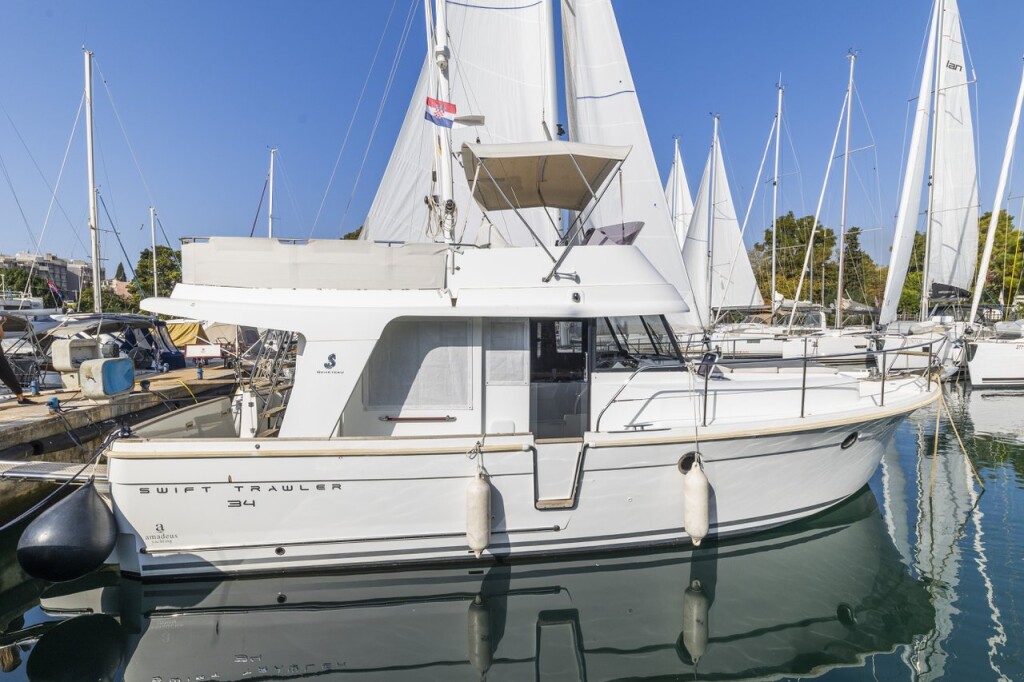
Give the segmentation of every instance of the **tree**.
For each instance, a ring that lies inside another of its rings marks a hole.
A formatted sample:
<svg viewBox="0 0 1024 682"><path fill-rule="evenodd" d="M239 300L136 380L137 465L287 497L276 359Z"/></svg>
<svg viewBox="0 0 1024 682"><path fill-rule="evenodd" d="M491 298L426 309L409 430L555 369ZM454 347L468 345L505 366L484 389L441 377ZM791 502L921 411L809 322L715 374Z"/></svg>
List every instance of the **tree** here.
<svg viewBox="0 0 1024 682"><path fill-rule="evenodd" d="M346 234L341 238L344 240L358 240L360 236L363 226L361 225L355 230Z"/></svg>
<svg viewBox="0 0 1024 682"><path fill-rule="evenodd" d="M114 278L117 281L123 282L127 281L127 280L123 263L119 262Z"/></svg>
<svg viewBox="0 0 1024 682"><path fill-rule="evenodd" d="M795 217L792 211L776 219L778 234L776 245L776 271L778 291L788 298L795 297L814 220L814 216ZM764 233L764 242L755 244L751 253L751 259L759 287L766 296L771 292L771 256L772 228L767 228ZM815 285L814 300L820 300L820 275L822 264L830 260L837 241L834 231L819 224L816 232L813 253L813 266L815 270ZM800 298L806 300L811 296L810 281L806 277ZM826 296L830 289L834 300L835 284L834 271L826 288Z"/></svg>
<svg viewBox="0 0 1024 682"><path fill-rule="evenodd" d="M920 311L922 294L922 280L924 265L925 243L925 232L915 232L908 270L901 293L898 308L899 312L906 315L915 315Z"/></svg>
<svg viewBox="0 0 1024 682"><path fill-rule="evenodd" d="M0 277L4 283L7 290L18 293L25 292L26 288L29 283L29 276L28 271L20 268L5 268L0 270ZM33 275L31 278L31 285L28 287L29 295L43 297L47 296L49 292L47 284L45 279Z"/></svg>
<svg viewBox="0 0 1024 682"><path fill-rule="evenodd" d="M104 312L138 312L138 308L135 302L130 299L120 297L112 291L106 290L102 290L101 295L102 306ZM92 287L83 290L80 298L76 305L77 312L91 312L94 308L93 302L94 300Z"/></svg>
<svg viewBox="0 0 1024 682"><path fill-rule="evenodd" d="M175 284L181 281L180 252L163 245L157 245L156 250L157 259L158 293L165 295L169 294ZM142 298L153 295L153 251L147 248L141 251L135 271L138 282L133 282L130 287L136 306ZM137 290L141 283L142 291Z"/></svg>
<svg viewBox="0 0 1024 682"><path fill-rule="evenodd" d="M1018 292L1024 261L1024 234L1014 227L1014 217L1002 209L999 214L989 267L985 277L983 300L994 302L1002 300L1008 304ZM991 212L987 212L979 218L979 242L978 267L992 216Z"/></svg>

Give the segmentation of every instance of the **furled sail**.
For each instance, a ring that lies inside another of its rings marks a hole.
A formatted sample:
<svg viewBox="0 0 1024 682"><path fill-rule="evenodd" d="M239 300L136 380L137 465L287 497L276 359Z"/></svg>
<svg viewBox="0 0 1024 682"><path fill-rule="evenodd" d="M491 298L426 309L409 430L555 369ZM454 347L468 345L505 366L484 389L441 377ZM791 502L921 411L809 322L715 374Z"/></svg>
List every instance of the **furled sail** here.
<svg viewBox="0 0 1024 682"><path fill-rule="evenodd" d="M760 306L764 304L744 244L725 170L720 142L716 137L708 156L683 247L684 265L693 285L694 296L702 309L712 308ZM709 263L709 235L711 240L711 258Z"/></svg>
<svg viewBox="0 0 1024 682"><path fill-rule="evenodd" d="M685 241L686 235L694 208L693 201L689 189L680 153L678 138L675 142L673 161L665 189L666 198L680 250Z"/></svg>
<svg viewBox="0 0 1024 682"><path fill-rule="evenodd" d="M642 113L610 0L562 0L562 23L569 136L573 141L609 145L630 145L632 150L622 167L620 179L614 180L590 219L590 226L597 228L636 221L645 223L634 243L667 280L673 284L693 311L693 299ZM692 312L685 320L676 320L676 324L702 324Z"/></svg>
<svg viewBox="0 0 1024 682"><path fill-rule="evenodd" d="M450 55L449 62L450 101L456 106L456 123L450 130L453 150L459 150L464 142L499 143L541 141L554 138L557 110L551 0L475 0L468 2L446 1ZM434 136L440 129L424 118L427 96L435 97L430 88L433 57L427 56L394 149L361 233L361 238L377 241L423 242L436 240L429 232L429 209L424 197L438 193L434 179ZM455 171L454 195L458 212L455 224L455 241L532 246L535 240L513 211L493 212L485 215L472 199L469 185L458 178L462 173ZM546 244L551 245L559 238L558 211L532 209L520 212ZM484 116L484 125L459 126L458 118L465 116Z"/></svg>
<svg viewBox="0 0 1024 682"><path fill-rule="evenodd" d="M884 325L894 320L910 261L914 238L921 209L921 197L924 184L926 152L932 104L936 103L933 160L935 174L932 180L929 217L926 228L928 235L928 291L934 282L967 289L973 274L977 248L978 191L972 120L969 104L959 11L955 0L936 0L930 27L905 174L896 221L895 235L879 322ZM933 98L937 50L941 63L937 65L938 96ZM935 25L941 26L940 35L936 37Z"/></svg>

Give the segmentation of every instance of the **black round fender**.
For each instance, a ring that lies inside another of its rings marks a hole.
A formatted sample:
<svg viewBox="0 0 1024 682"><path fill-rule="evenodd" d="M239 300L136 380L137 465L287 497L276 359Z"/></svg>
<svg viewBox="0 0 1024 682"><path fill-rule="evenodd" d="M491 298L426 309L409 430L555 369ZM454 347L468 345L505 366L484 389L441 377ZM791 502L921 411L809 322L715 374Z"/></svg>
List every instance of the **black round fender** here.
<svg viewBox="0 0 1024 682"><path fill-rule="evenodd" d="M65 581L80 577L100 567L113 550L117 536L116 521L112 512L96 490L91 480L80 488L40 514L23 532L17 545L17 558L23 569L33 577L53 582Z"/></svg>

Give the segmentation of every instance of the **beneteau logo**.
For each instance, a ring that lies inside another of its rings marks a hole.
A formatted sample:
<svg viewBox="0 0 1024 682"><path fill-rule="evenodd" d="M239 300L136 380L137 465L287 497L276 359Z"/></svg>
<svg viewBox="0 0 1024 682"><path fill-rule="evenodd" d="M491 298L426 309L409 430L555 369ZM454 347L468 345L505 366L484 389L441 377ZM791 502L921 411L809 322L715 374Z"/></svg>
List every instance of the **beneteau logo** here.
<svg viewBox="0 0 1024 682"><path fill-rule="evenodd" d="M327 361L323 363L324 370L316 370L316 374L342 374L343 370L335 368L337 364L337 355L334 353L330 353L327 357Z"/></svg>

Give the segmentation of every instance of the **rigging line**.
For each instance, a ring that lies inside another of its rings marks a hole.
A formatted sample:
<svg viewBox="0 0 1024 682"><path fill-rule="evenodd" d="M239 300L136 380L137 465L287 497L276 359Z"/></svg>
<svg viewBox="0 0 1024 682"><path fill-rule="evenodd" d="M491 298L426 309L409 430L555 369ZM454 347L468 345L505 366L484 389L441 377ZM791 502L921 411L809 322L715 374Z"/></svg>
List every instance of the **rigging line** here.
<svg viewBox="0 0 1024 682"><path fill-rule="evenodd" d="M16 192L6 164L3 159L3 155L0 155L0 169L12 194L14 200L22 219L24 226L30 237L32 243L37 243L35 235L31 228L23 207L18 197ZM26 286L30 286L31 274L30 270L29 282ZM34 266L34 258L33 260L33 268Z"/></svg>
<svg viewBox="0 0 1024 682"><path fill-rule="evenodd" d="M362 176L366 161L368 157L386 104L393 85L396 73L409 36L416 4L411 2L410 7L399 43L378 109L354 183L339 225L339 232L343 231L345 222Z"/></svg>
<svg viewBox="0 0 1024 682"><path fill-rule="evenodd" d="M258 204L256 213L254 217L249 236L252 239L261 212L263 203L269 183L269 174L265 179L265 180ZM313 234L311 229L310 236Z"/></svg>
<svg viewBox="0 0 1024 682"><path fill-rule="evenodd" d="M155 206L156 202L153 199L152 193L144 175L117 108L115 103L107 81L99 65L99 61L94 56L93 61L99 74L116 120L122 133L131 156L146 192L150 206Z"/></svg>
<svg viewBox="0 0 1024 682"><path fill-rule="evenodd" d="M288 174L283 163L283 156L280 151L280 149L277 150L276 157L277 163L284 178L285 188L290 200L297 220L300 225L304 222L289 181Z"/></svg>
<svg viewBox="0 0 1024 682"><path fill-rule="evenodd" d="M801 179L797 184L800 196L800 205L801 213L806 215L806 210L807 204L802 179L803 175L796 152L791 130L789 126L788 119L785 115L785 110L786 106L784 103L784 112L782 122L783 128L786 132L786 138L789 143L790 149L793 156L794 165L796 166L796 176ZM785 174L779 176L784 178Z"/></svg>
<svg viewBox="0 0 1024 682"><path fill-rule="evenodd" d="M162 235L167 246L179 269L180 270L182 266L180 258L178 256L178 251L174 249L165 231L158 213L156 220L157 224L159 227Z"/></svg>
<svg viewBox="0 0 1024 682"><path fill-rule="evenodd" d="M358 97L332 170L308 237L311 238L317 226L329 194L356 118L375 67L376 62L389 27L394 9L397 4L397 0L393 0L384 28L382 32ZM417 0L412 0L413 5Z"/></svg>
<svg viewBox="0 0 1024 682"><path fill-rule="evenodd" d="M51 186L47 178L6 108L0 102L0 107L33 164L37 172L47 188L51 192L51 196L39 241L36 245L36 256L40 252L41 246L52 211L54 204L58 207L65 218L75 238L84 251L88 251L75 226L63 206L56 197L57 191L60 186L62 176L70 153L70 149L76 133L78 124L80 120L85 100L83 92L62 161L55 186Z"/></svg>
<svg viewBox="0 0 1024 682"><path fill-rule="evenodd" d="M118 243L132 273L132 276L139 290L140 296L144 296L145 292L134 268L131 263L131 259L128 255L120 236L120 234L113 221L101 194L97 191L97 197L111 226L111 230L117 239ZM157 273L154 272L154 280Z"/></svg>

